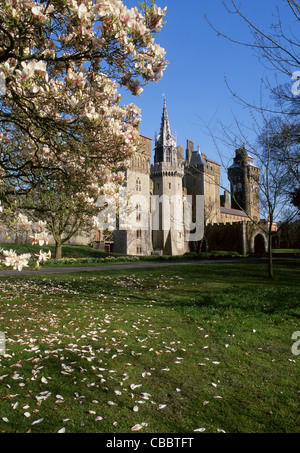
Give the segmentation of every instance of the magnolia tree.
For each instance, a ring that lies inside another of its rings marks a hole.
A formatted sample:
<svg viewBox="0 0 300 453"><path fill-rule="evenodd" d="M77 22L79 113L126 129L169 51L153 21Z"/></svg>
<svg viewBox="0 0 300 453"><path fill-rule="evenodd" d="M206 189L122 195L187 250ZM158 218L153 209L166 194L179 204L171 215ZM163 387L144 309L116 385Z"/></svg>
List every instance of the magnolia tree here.
<svg viewBox="0 0 300 453"><path fill-rule="evenodd" d="M35 179L36 183L34 190L29 191L23 195L18 197L18 204L20 209L28 214L30 226L34 225L36 229L42 225L45 231L51 234L55 242L55 258L60 259L62 255L62 245L77 235L91 237L91 233L97 226L98 215L103 210L103 206L99 203L99 199L109 197L110 200L117 198L119 190L119 185L115 182L122 183L125 172L118 172L113 175L113 179L116 184L112 184L110 175L106 184L105 180L100 186L94 172L89 175L85 171L84 178L80 177L81 173L77 174L73 172L72 179L65 178L63 174L57 173L50 178L46 178L41 169ZM34 234L33 239L40 238L42 232Z"/></svg>
<svg viewBox="0 0 300 453"><path fill-rule="evenodd" d="M137 128L140 112L133 104L126 106L120 106L121 98L117 91L118 86L126 87L134 95L139 95L145 85L152 81L159 81L166 66L165 52L155 41L155 37L162 27L166 9L162 10L153 3L149 8L145 2L138 7L128 9L121 0L39 0L3 0L0 5L1 22L0 27L0 160L1 196L4 206L14 202L19 207L18 200L37 188L37 175L41 173L46 180L64 178L75 185L86 178L93 194L94 186L114 191L113 186L120 182L120 174L117 170L128 158L137 145L139 136ZM88 187L85 192L87 199L91 198Z"/></svg>
<svg viewBox="0 0 300 453"><path fill-rule="evenodd" d="M12 232L18 235L25 232L31 240L32 244L37 244L41 246L48 242L48 234L45 229L46 223L40 220L37 223L33 229L32 223L28 218L28 217L20 213L16 215L15 207L4 209L0 206L0 220L2 216L5 218L5 222L9 227ZM10 250L6 250L0 249L0 255L4 264L11 267L15 270L22 270L23 267L28 267L29 262L35 262L35 266L39 266L40 263L48 260L51 256L50 252L46 253L40 250L38 255L33 256L29 253L17 255L16 251Z"/></svg>

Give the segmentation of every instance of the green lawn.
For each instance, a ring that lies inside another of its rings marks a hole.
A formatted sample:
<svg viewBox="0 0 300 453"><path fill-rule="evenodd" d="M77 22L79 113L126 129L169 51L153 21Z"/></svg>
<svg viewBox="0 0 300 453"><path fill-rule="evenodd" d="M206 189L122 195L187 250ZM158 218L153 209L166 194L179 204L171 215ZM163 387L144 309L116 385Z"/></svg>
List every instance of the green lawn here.
<svg viewBox="0 0 300 453"><path fill-rule="evenodd" d="M228 433L245 432L300 432L299 380L300 358L292 354L292 333L300 330L299 285L300 268L297 260L275 262L275 281L267 279L265 263L245 263L198 265L74 274L21 276L0 279L0 330L6 334L6 356L0 356L0 428L2 432L72 432L128 433L137 423L144 433L192 433L202 427L206 433L215 433L221 430Z"/></svg>
<svg viewBox="0 0 300 453"><path fill-rule="evenodd" d="M300 254L300 249L274 249L273 252L275 254L290 254L299 256Z"/></svg>
<svg viewBox="0 0 300 453"><path fill-rule="evenodd" d="M107 256L107 253L101 251L93 248L89 246L75 245L62 245L63 256L67 258L99 258ZM15 250L19 253L34 253L38 254L41 249L46 252L51 251L52 256L55 256L55 245L45 245L41 247L39 245L23 244L0 244L0 248L7 250L11 249Z"/></svg>
<svg viewBox="0 0 300 453"><path fill-rule="evenodd" d="M234 252L214 251L206 253L204 252L197 254L194 252L186 254L182 256L159 256L155 255L147 256L131 256L119 254L108 253L94 249L90 246L68 245L64 245L62 249L63 251L63 258L58 260L52 258L44 263L41 263L41 267L54 268L64 267L93 266L112 264L118 264L142 262L181 261L185 261L208 259L218 259L243 258L244 256ZM38 255L40 250L47 252L50 250L53 258L55 255L55 246L51 245L41 247L37 245L23 244L0 244L0 249L3 248L5 250L13 249L19 253L31 253L33 256ZM0 269L8 269L5 265L0 263ZM34 263L30 261L30 267L34 267Z"/></svg>

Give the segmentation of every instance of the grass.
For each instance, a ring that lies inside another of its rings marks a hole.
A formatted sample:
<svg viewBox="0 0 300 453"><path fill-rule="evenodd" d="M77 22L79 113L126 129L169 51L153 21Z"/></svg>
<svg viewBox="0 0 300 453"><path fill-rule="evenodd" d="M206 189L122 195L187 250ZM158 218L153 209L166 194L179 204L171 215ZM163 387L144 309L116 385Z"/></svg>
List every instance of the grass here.
<svg viewBox="0 0 300 453"><path fill-rule="evenodd" d="M221 251L203 252L199 254L193 252L178 256L131 256L119 254L108 253L94 249L90 246L70 245L63 245L63 258L58 260L53 258L41 264L41 267L52 268L87 266L96 266L110 264L119 264L141 262L181 261L192 260L213 259L242 258L246 257L236 252ZM46 252L51 251L52 256L55 256L55 246L51 245L41 247L37 245L23 244L0 244L0 248L7 250L12 249L20 253L29 253L38 255L40 250ZM5 264L0 264L0 269L6 269Z"/></svg>
<svg viewBox="0 0 300 453"><path fill-rule="evenodd" d="M62 245L63 256L66 258L99 258L106 257L107 253L93 248L89 246L77 245ZM46 252L51 251L52 256L55 256L55 245L45 245L41 247L39 245L23 244L0 244L0 248L7 250L12 249L18 251L18 253L34 253L38 254L40 249Z"/></svg>
<svg viewBox="0 0 300 453"><path fill-rule="evenodd" d="M299 260L275 262L275 281L267 279L265 264L256 262L182 266L149 269L121 270L46 276L36 275L31 277L19 276L0 279L0 295L1 301L0 330L6 334L6 356L0 356L0 428L2 432L57 432L63 428L68 432L128 433L135 424L141 425L141 433L193 433L195 429L204 428L206 433L215 433L221 430L230 433L300 432L299 381L300 362L298 357L292 354L292 333L300 330L299 286Z"/></svg>
<svg viewBox="0 0 300 453"><path fill-rule="evenodd" d="M290 254L298 256L300 255L300 249L274 249L273 252L275 254L280 254L284 255L284 254L288 255Z"/></svg>

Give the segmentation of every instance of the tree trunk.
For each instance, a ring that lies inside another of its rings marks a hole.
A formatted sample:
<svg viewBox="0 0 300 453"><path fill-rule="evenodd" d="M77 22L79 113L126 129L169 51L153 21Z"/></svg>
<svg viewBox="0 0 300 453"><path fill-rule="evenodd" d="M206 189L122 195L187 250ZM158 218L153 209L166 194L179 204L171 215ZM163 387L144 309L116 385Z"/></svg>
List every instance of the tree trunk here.
<svg viewBox="0 0 300 453"><path fill-rule="evenodd" d="M204 237L199 241L197 249L197 254L200 254L201 253L204 239Z"/></svg>
<svg viewBox="0 0 300 453"><path fill-rule="evenodd" d="M273 267L272 250L272 234L269 230L268 241L268 272L269 278L273 279L274 278L273 271Z"/></svg>
<svg viewBox="0 0 300 453"><path fill-rule="evenodd" d="M62 257L62 244L60 240L55 240L55 259L61 259Z"/></svg>

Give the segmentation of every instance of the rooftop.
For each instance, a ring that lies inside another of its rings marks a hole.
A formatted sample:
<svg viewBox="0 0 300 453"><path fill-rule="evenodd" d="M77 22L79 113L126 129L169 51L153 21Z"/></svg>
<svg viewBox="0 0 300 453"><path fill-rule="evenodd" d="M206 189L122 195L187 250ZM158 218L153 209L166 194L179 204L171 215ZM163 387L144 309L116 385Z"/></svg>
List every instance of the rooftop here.
<svg viewBox="0 0 300 453"><path fill-rule="evenodd" d="M220 209L221 213L233 215L248 218L248 216L245 212L241 210L234 209L222 207Z"/></svg>

